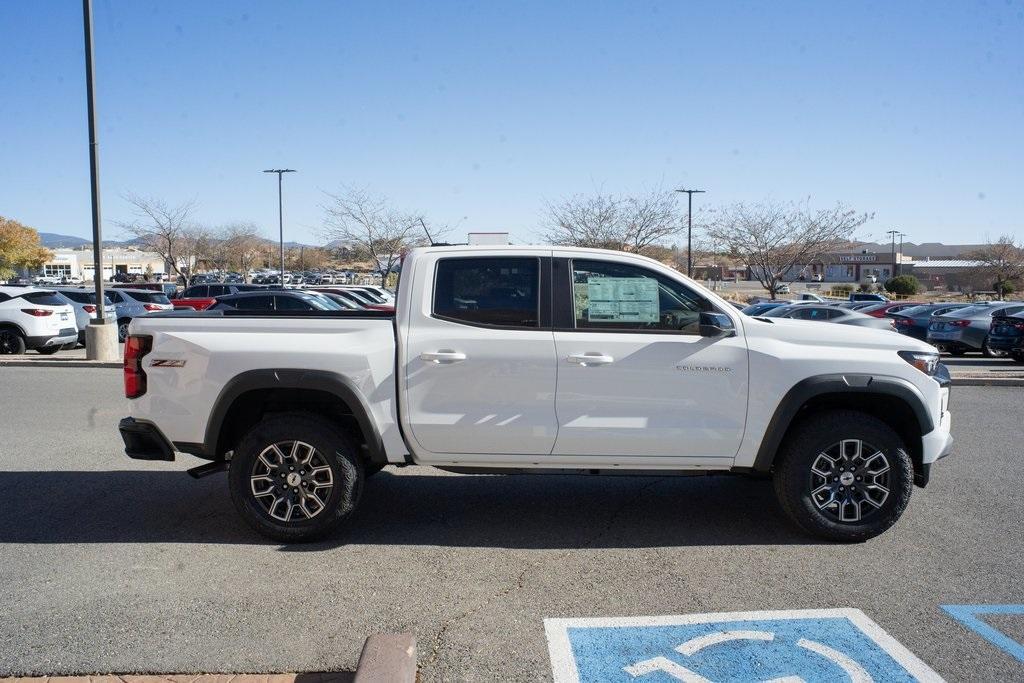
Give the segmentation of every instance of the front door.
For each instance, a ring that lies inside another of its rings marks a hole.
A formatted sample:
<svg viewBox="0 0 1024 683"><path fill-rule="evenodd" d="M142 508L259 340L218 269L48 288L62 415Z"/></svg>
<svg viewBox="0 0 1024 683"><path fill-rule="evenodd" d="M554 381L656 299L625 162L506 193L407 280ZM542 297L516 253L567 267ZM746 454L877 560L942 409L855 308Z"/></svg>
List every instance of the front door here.
<svg viewBox="0 0 1024 683"><path fill-rule="evenodd" d="M640 261L556 258L552 281L555 294L555 342L558 359L558 389L556 405L559 426L554 455L651 456L684 457L693 465L726 465L735 456L743 436L747 403L747 349L739 324L735 336L714 338L699 336L699 314L715 307L683 282L662 271L649 268Z"/></svg>
<svg viewBox="0 0 1024 683"><path fill-rule="evenodd" d="M553 334L550 328L549 258L541 253L523 256L451 256L418 266L433 268L433 301L417 302L405 346L404 359L407 435L417 444L416 452L425 460L455 460L450 456L431 458L429 454L510 454L549 455L558 429L554 411L556 368Z"/></svg>

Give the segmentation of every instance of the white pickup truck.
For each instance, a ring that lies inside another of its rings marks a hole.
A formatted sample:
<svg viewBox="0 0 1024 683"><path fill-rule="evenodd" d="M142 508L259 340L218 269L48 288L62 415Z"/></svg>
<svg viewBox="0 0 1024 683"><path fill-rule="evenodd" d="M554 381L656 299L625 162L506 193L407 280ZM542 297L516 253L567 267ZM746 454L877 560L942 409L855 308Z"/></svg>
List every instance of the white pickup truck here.
<svg viewBox="0 0 1024 683"><path fill-rule="evenodd" d="M280 541L318 538L338 526L357 505L365 478L387 466L427 465L465 473L566 473L654 475L729 473L771 478L782 509L808 533L835 540L858 541L877 535L895 523L909 502L912 486L927 484L932 464L950 452L949 375L931 346L894 332L797 320L749 317L679 273L653 260L622 252L552 247L445 247L416 249L405 259L395 312L298 312L224 311L157 314L133 320L125 354L125 387L132 413L119 424L129 458L172 461L178 451L213 461L192 470L196 476L227 468L230 494L239 512L257 531Z"/></svg>

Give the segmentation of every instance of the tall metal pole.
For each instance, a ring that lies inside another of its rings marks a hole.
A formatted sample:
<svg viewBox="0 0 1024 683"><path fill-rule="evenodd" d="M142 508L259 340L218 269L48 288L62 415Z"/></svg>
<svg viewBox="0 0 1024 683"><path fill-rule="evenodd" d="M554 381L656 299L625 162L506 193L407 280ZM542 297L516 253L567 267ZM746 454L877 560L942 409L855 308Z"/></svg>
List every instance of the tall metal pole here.
<svg viewBox="0 0 1024 683"><path fill-rule="evenodd" d="M92 232L94 267L94 284L96 300L96 318L90 323L101 324L106 323L103 287L102 247L98 155L98 142L96 130L96 117L94 91L93 45L92 36L92 13L91 0L83 0L83 14L84 28L88 125L90 165L92 224Z"/></svg>
<svg viewBox="0 0 1024 683"><path fill-rule="evenodd" d="M704 193L704 190L683 189L679 189L675 192L687 193L688 197L688 226L687 257L687 273L688 277L692 277L692 195L696 193Z"/></svg>
<svg viewBox="0 0 1024 683"><path fill-rule="evenodd" d="M895 239L899 231L895 230L891 230L887 232L891 237L892 242L891 249L891 256L892 270L890 274L890 278L894 276L895 266L896 261L895 256Z"/></svg>
<svg viewBox="0 0 1024 683"><path fill-rule="evenodd" d="M900 232L899 234L900 238L899 255L899 262L896 267L896 275L899 276L902 270L903 246L903 239L907 234Z"/></svg>
<svg viewBox="0 0 1024 683"><path fill-rule="evenodd" d="M282 286L284 285L284 258L283 235L283 208L282 185L282 177L283 173L295 172L295 169L269 169L262 172L267 173L277 173L279 182L279 252L280 264L279 279Z"/></svg>

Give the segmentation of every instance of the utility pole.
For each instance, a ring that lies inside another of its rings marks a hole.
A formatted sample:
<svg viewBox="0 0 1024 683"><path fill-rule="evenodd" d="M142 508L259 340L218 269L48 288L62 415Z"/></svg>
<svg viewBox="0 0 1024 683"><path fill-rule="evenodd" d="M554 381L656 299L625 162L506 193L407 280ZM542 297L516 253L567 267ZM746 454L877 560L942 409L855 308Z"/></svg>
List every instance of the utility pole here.
<svg viewBox="0 0 1024 683"><path fill-rule="evenodd" d="M897 235L900 234L899 231L894 229L885 233L891 236L891 256L892 270L890 274L890 278L894 276L896 264L895 252L895 240Z"/></svg>
<svg viewBox="0 0 1024 683"><path fill-rule="evenodd" d="M88 128L89 145L94 275L94 285L96 300L96 317L91 319L86 331L86 350L87 358L101 360L116 360L119 355L116 332L117 325L106 325L103 284L101 219L99 183L98 146L94 89L94 57L92 27L92 9L91 0L83 0L84 49L85 55Z"/></svg>
<svg viewBox="0 0 1024 683"><path fill-rule="evenodd" d="M687 257L687 273L688 277L692 277L692 196L696 193L705 193L705 190L685 189L679 189L675 191L688 194L688 226Z"/></svg>
<svg viewBox="0 0 1024 683"><path fill-rule="evenodd" d="M280 262L279 283L283 288L284 284L284 258L283 235L283 210L282 187L282 176L284 173L297 172L293 169L270 169L262 171L265 173L275 173L278 175L279 185L279 255Z"/></svg>
<svg viewBox="0 0 1024 683"><path fill-rule="evenodd" d="M903 239L907 234L900 232L899 235L900 240L899 251L899 262L896 267L896 275L899 276L902 271L903 245Z"/></svg>

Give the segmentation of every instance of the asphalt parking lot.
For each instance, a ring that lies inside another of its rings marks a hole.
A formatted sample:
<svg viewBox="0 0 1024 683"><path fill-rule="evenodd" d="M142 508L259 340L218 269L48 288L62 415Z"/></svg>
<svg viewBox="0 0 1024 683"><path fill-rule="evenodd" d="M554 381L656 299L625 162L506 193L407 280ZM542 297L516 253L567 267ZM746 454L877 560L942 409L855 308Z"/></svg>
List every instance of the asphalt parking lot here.
<svg viewBox="0 0 1024 683"><path fill-rule="evenodd" d="M375 632L414 631L419 641L422 680L549 680L552 674L544 618L653 616L735 611L858 608L947 681L1004 681L1024 679L1024 663L953 620L940 606L1024 604L1024 495L1020 468L1024 387L961 387L954 390L952 405L956 453L936 466L928 489L916 489L907 514L891 531L863 545L830 545L804 537L786 522L764 482L728 477L459 476L426 469L387 469L368 483L361 507L347 531L322 544L288 547L271 544L250 531L233 513L223 473L194 482L183 471L200 462L187 456L175 463L137 463L124 458L115 424L127 412L117 369L0 368L0 487L4 491L0 530L0 674L255 672L351 670L364 637ZM1024 639L1024 615L1002 614L984 620L1012 638Z"/></svg>

